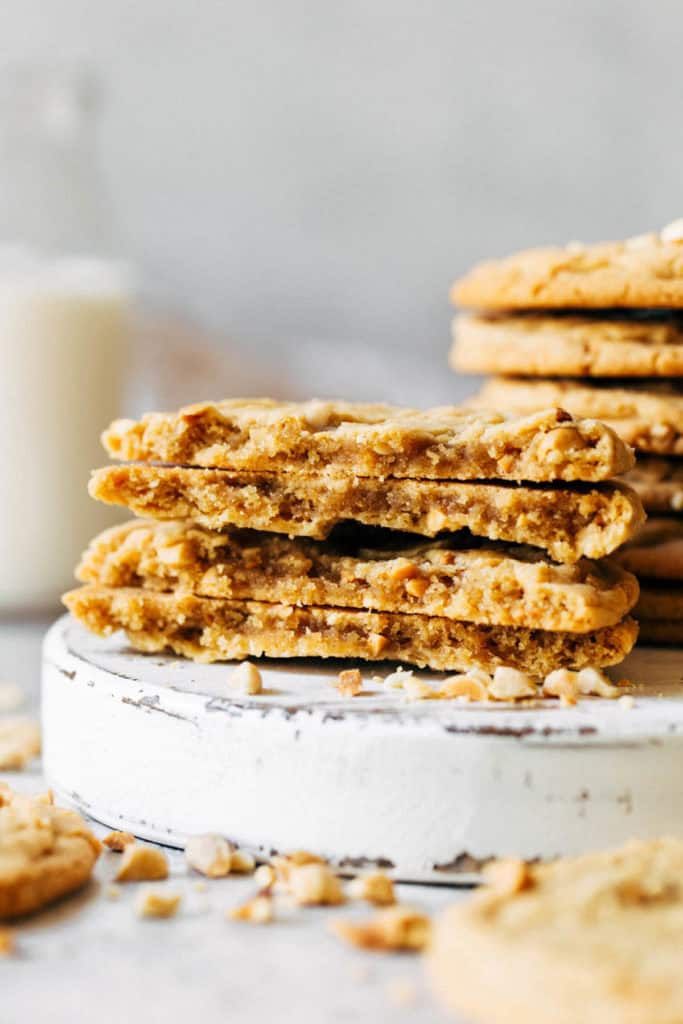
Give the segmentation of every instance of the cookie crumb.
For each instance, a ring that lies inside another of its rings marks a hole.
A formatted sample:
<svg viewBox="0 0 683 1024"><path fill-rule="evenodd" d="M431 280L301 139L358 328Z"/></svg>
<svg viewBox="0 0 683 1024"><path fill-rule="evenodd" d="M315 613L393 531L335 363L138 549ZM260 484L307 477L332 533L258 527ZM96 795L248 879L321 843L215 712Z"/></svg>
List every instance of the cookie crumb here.
<svg viewBox="0 0 683 1024"><path fill-rule="evenodd" d="M228 686L246 695L256 695L262 693L262 676L257 667L248 661L244 661L235 668L230 674L228 678Z"/></svg>
<svg viewBox="0 0 683 1024"><path fill-rule="evenodd" d="M124 849L119 867L114 879L119 882L140 881L154 881L168 878L168 861L158 848L136 844L129 844Z"/></svg>
<svg viewBox="0 0 683 1024"><path fill-rule="evenodd" d="M377 912L372 918L360 923L346 919L333 919L329 924L334 933L343 940L361 948L376 950L398 950L421 951L426 947L430 936L431 922L427 916L406 906L397 905Z"/></svg>
<svg viewBox="0 0 683 1024"><path fill-rule="evenodd" d="M235 849L233 845L221 835L210 833L192 836L188 840L185 847L185 859L189 866L200 873L208 877L215 878L227 876L232 869L232 860Z"/></svg>
<svg viewBox="0 0 683 1024"><path fill-rule="evenodd" d="M272 900L268 895L260 894L255 897L251 900L245 903L230 909L227 915L230 919L249 922L255 924L264 924L272 922L274 918L273 905Z"/></svg>
<svg viewBox="0 0 683 1024"><path fill-rule="evenodd" d="M339 673L337 683L335 684L338 691L342 697L349 698L356 696L361 692L363 684L361 673L358 669L345 670Z"/></svg>
<svg viewBox="0 0 683 1024"><path fill-rule="evenodd" d="M125 831L111 831L102 841L104 846L114 852L123 852L127 846L136 842L136 838L132 833Z"/></svg>
<svg viewBox="0 0 683 1024"><path fill-rule="evenodd" d="M338 905L346 902L340 880L327 865L314 863L292 868L289 872L288 889L297 905Z"/></svg>
<svg viewBox="0 0 683 1024"><path fill-rule="evenodd" d="M137 898L135 908L138 916L144 918L168 918L175 915L181 900L180 894L156 888L148 887L141 890Z"/></svg>
<svg viewBox="0 0 683 1024"><path fill-rule="evenodd" d="M378 871L355 878L349 883L348 894L353 899L366 901L378 906L388 906L396 903L393 881L383 872Z"/></svg>

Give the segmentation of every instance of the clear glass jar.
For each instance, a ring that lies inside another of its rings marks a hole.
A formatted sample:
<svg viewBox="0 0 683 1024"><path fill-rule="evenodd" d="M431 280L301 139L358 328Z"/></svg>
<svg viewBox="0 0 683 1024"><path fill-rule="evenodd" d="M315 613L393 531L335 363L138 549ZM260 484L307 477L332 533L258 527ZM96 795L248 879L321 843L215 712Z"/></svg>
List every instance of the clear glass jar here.
<svg viewBox="0 0 683 1024"><path fill-rule="evenodd" d="M60 592L72 585L74 564L89 538L111 521L111 514L87 497L89 471L105 460L98 439L104 425L121 413L129 333L129 289L123 268L112 260L112 232L96 150L97 91L89 77L65 69L25 69L0 75L0 471L3 479L0 506L0 612L56 608Z"/></svg>

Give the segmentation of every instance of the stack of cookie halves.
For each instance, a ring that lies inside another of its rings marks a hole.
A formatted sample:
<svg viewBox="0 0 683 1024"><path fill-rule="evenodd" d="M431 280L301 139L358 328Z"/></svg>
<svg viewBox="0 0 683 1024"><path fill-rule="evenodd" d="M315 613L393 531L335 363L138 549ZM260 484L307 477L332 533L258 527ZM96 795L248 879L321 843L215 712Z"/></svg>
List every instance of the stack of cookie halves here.
<svg viewBox="0 0 683 1024"><path fill-rule="evenodd" d="M171 414L148 414L139 421L116 421L103 435L109 455L126 463L95 470L89 490L96 499L125 506L142 517L107 531L92 542L77 572L84 586L65 596L67 607L91 630L104 635L123 628L133 646L143 651L169 651L198 660L307 656L399 661L446 671L511 667L539 678L556 669L618 664L634 644L637 627L628 614L638 597L635 577L603 557L634 535L644 518L637 494L610 479L632 467L632 453L608 426L576 420L556 409L518 418L449 408L423 412L386 406L329 402L279 403L267 399L198 404Z"/></svg>
<svg viewBox="0 0 683 1024"><path fill-rule="evenodd" d="M502 260L481 264L453 286L453 301L473 311L456 317L451 363L459 371L494 374L470 406L481 408L492 407L523 414L555 405L577 416L603 420L637 451L637 464L624 478L637 490L651 518L638 539L617 557L641 578L641 597L634 614L640 620L642 641L683 644L683 221L675 221L660 232L618 242L529 250Z"/></svg>

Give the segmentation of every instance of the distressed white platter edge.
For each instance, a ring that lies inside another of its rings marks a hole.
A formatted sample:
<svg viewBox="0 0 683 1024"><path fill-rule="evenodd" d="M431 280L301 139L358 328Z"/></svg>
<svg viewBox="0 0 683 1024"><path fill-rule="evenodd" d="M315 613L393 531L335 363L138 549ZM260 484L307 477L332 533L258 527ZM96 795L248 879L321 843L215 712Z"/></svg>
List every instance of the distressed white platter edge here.
<svg viewBox="0 0 683 1024"><path fill-rule="evenodd" d="M612 674L634 680L635 707L627 711L619 702L589 698L568 709L548 700L524 707L494 704L465 706L443 701L403 702L399 691L387 692L371 679L393 671L386 665L362 665L368 694L350 700L339 697L332 685L342 665L338 662L257 660L266 691L255 697L230 698L226 684L230 664L200 665L172 657L138 654L121 637L95 638L65 615L46 634L43 656L43 721L45 773L58 796L107 826L128 829L140 837L180 848L190 834L216 830L260 856L297 847L315 850L350 872L378 864L403 881L467 884L477 879L476 866L492 856L553 857L663 834L683 834L683 651L639 648ZM421 678L440 679L444 674L420 672Z"/></svg>

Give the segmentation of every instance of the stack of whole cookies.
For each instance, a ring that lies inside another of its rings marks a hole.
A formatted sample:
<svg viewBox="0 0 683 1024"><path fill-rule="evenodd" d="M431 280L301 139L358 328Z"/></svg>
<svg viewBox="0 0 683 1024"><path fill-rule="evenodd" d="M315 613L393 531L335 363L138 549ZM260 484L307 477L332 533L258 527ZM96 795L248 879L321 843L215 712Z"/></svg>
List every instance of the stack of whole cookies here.
<svg viewBox="0 0 683 1024"><path fill-rule="evenodd" d="M683 642L683 518L683 452L683 221L676 221L660 232L618 242L537 249L479 265L452 287L453 301L474 311L456 317L451 363L459 371L496 374L469 405L503 409L523 414L556 405L577 416L596 418L610 425L637 453L637 465L624 477L640 494L647 512L657 517L622 557L641 578L641 599L635 613L641 622L641 639L657 642Z"/></svg>
<svg viewBox="0 0 683 1024"><path fill-rule="evenodd" d="M142 517L95 538L77 571L85 586L65 596L67 607L90 629L103 635L124 628L133 646L144 651L170 650L200 660L306 656L396 660L445 671L512 667L539 679L557 668L597 667L619 663L635 642L636 625L627 615L637 599L637 581L622 568L601 559L635 534L644 517L637 494L610 479L632 467L632 453L609 427L555 410L518 418L449 408L427 411L334 402L279 403L269 400L232 400L114 423L103 435L109 455L128 462L95 471L90 494L101 500L126 506Z"/></svg>

